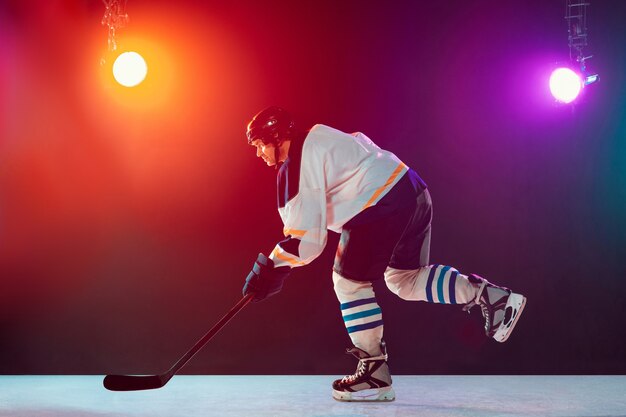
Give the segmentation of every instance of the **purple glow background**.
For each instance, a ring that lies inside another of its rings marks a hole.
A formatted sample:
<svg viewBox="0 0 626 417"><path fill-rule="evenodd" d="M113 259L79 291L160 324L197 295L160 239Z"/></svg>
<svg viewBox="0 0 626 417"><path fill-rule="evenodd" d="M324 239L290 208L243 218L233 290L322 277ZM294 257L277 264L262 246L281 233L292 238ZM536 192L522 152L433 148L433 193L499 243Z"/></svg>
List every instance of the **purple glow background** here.
<svg viewBox="0 0 626 417"><path fill-rule="evenodd" d="M80 33L105 41L101 1L11 1L0 5L0 237L0 373L151 373L165 369L238 299L242 283L258 251L268 252L279 238L282 227L274 206L274 172L255 159L242 134L247 118L266 105L279 104L291 110L303 124L325 123L346 131L362 131L416 169L430 186L435 208L432 262L452 264L463 272L474 272L528 295L529 306L512 339L502 346L484 339L477 311L469 321L459 308L403 302L380 290L393 373L403 374L592 373L626 373L625 303L626 277L626 132L624 108L626 63L626 4L618 0L595 1L589 10L590 66L601 74L601 83L591 86L576 107L556 106L546 84L555 62L568 59L564 1L331 2L224 2L128 0L131 25L120 32L120 39L141 27L148 12L167 13L173 6L179 15L163 32L187 41L178 44L199 62L181 70L195 90L167 107L167 112L141 120L122 116L103 126L96 115L112 104L85 99L85 85L74 80L71 59L84 60ZM329 275L337 237L332 235L325 253L310 266L296 270L282 294L268 302L248 307L186 369L192 373L339 373L353 369L341 352L348 344ZM178 26L186 17L209 28L206 32ZM220 53L209 45L223 42L229 46ZM120 152L121 141L133 149Z"/></svg>

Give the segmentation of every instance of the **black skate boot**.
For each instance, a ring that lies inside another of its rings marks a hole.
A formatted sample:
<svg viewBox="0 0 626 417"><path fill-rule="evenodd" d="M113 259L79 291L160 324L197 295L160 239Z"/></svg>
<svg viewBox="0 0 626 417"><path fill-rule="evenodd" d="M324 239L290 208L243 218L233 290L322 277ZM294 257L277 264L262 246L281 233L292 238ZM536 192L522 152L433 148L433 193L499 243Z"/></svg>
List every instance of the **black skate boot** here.
<svg viewBox="0 0 626 417"><path fill-rule="evenodd" d="M475 299L463 307L463 311L468 311L477 304L481 307L482 314L485 319L485 331L487 336L493 338L499 342L505 342L512 332L526 304L526 299L523 295L514 293L507 288L500 287L492 284L483 278L474 274L468 276L469 281L478 288L477 295Z"/></svg>
<svg viewBox="0 0 626 417"><path fill-rule="evenodd" d="M378 356L371 356L363 350L355 347L347 349L345 353L354 355L360 361L355 374L346 376L333 382L333 399L340 401L393 401L395 398L395 393L391 385L392 382L387 363L387 355L384 341L381 345L382 354Z"/></svg>

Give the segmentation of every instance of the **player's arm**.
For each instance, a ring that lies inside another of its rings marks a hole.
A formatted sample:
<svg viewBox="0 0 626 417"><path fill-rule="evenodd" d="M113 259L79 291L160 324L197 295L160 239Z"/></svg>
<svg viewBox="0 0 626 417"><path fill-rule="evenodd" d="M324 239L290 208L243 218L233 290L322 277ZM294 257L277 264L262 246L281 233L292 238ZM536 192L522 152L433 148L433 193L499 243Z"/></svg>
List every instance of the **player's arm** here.
<svg viewBox="0 0 626 417"><path fill-rule="evenodd" d="M284 225L283 232L286 238L277 244L269 256L277 266L284 266L297 267L305 265L311 262L321 254L327 242L325 193L321 190L301 189L298 195L290 201L285 208Z"/></svg>
<svg viewBox="0 0 626 417"><path fill-rule="evenodd" d="M321 207L321 202L325 199L321 191L301 189L299 194L290 201L286 208L285 224L284 231L285 239L277 244L269 257L259 254L251 272L248 276L243 291L244 295L251 292L255 293L254 301L261 301L279 292L282 288L284 281L288 276L292 268L308 264L320 255L326 245L327 237L325 214L325 205Z"/></svg>

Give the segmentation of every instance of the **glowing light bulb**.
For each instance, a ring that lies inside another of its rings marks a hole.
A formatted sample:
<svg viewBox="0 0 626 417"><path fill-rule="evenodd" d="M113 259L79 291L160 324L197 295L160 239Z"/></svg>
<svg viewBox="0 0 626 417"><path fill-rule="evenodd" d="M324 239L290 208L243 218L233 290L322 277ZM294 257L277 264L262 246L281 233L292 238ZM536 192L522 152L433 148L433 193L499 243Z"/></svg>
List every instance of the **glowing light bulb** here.
<svg viewBox="0 0 626 417"><path fill-rule="evenodd" d="M579 94L583 86L581 79L574 71L568 68L557 68L552 74L550 78L549 84L552 95L559 101L566 103L572 102Z"/></svg>
<svg viewBox="0 0 626 417"><path fill-rule="evenodd" d="M118 56L113 65L113 74L117 82L126 87L133 87L141 83L145 78L147 74L147 64L140 54L130 51L132 52L124 52Z"/></svg>

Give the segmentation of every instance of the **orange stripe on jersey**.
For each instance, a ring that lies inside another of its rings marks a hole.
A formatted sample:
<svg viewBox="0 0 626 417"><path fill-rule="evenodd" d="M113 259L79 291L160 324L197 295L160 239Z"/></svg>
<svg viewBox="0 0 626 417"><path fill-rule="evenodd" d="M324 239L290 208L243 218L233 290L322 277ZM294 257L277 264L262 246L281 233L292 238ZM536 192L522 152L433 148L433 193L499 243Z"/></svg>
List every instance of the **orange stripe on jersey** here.
<svg viewBox="0 0 626 417"><path fill-rule="evenodd" d="M396 178L406 167L405 163L400 163L399 165L393 172L384 185L377 189L369 200L364 206L363 209L370 207L377 199L383 191L393 183Z"/></svg>
<svg viewBox="0 0 626 417"><path fill-rule="evenodd" d="M289 229L285 229L283 230L284 236L292 235L290 236L298 237L302 237L306 234L306 230Z"/></svg>
<svg viewBox="0 0 626 417"><path fill-rule="evenodd" d="M272 252L270 256L273 256L279 259L289 263L295 266L296 265L305 265L305 263L301 261L298 261L287 256L279 252L278 248L275 248Z"/></svg>

